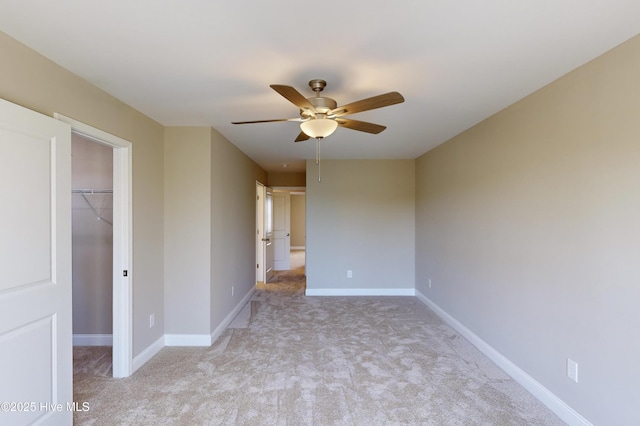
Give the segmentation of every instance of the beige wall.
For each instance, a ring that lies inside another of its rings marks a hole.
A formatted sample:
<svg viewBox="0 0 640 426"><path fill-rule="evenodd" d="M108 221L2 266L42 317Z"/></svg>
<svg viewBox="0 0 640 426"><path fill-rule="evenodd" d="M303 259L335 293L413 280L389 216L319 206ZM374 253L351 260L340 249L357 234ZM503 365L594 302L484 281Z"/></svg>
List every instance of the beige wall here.
<svg viewBox="0 0 640 426"><path fill-rule="evenodd" d="M353 289L360 291L370 289L380 292L414 288L415 278L414 250L415 246L414 160L322 160L322 183L317 182L315 173L307 173L308 179L306 190L307 210L307 254L306 259L307 289L314 291L342 291ZM307 170L315 170L316 165L311 159L307 164ZM347 270L353 270L353 278L347 278Z"/></svg>
<svg viewBox="0 0 640 426"><path fill-rule="evenodd" d="M167 127L165 131L165 281L166 333L173 336L207 336L212 334L255 286L255 180L266 181L266 173L214 129L207 127Z"/></svg>
<svg viewBox="0 0 640 426"><path fill-rule="evenodd" d="M166 127L165 132L165 226L165 291L164 295L166 316L165 330L166 334L193 334L206 335L211 333L209 321L211 282L210 268L211 256L210 248L211 232L210 216L211 204L211 127Z"/></svg>
<svg viewBox="0 0 640 426"><path fill-rule="evenodd" d="M305 247L306 243L306 225L305 220L306 213L305 209L306 205L306 194L291 194L290 211L290 235L291 233L290 243L291 247Z"/></svg>
<svg viewBox="0 0 640 426"><path fill-rule="evenodd" d="M112 334L113 256L113 194L84 194L74 193L72 197L72 280L73 312L73 334ZM113 148L89 140L73 133L72 138L72 189L113 189ZM99 220L92 207L105 220Z"/></svg>
<svg viewBox="0 0 640 426"><path fill-rule="evenodd" d="M163 126L21 44L0 31L0 57L2 61L0 68L0 97L9 101L49 116L57 112L132 142L133 174L133 264L131 269L133 286L133 355L137 355L164 334L163 265ZM149 313L156 313L156 327L149 329Z"/></svg>
<svg viewBox="0 0 640 426"><path fill-rule="evenodd" d="M640 299L640 114L640 38L635 39L571 73L417 159L416 220L416 288L594 424L640 424L640 413L637 409L640 349L638 303ZM566 358L579 362L579 384L566 377Z"/></svg>
<svg viewBox="0 0 640 426"><path fill-rule="evenodd" d="M273 187L304 187L306 184L306 172L268 172L268 186Z"/></svg>
<svg viewBox="0 0 640 426"><path fill-rule="evenodd" d="M213 332L233 309L256 285L256 235L256 181L266 182L267 176L265 172L216 130L212 129L211 136L211 269L212 282L211 287L211 328ZM233 297L231 291L232 285L235 289Z"/></svg>

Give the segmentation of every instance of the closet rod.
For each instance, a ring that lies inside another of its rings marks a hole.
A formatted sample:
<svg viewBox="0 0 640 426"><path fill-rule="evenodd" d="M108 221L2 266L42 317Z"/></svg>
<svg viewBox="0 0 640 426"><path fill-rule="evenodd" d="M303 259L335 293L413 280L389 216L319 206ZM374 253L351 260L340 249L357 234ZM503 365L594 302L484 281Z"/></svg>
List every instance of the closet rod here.
<svg viewBox="0 0 640 426"><path fill-rule="evenodd" d="M73 189L71 193L89 194L114 193L112 189Z"/></svg>

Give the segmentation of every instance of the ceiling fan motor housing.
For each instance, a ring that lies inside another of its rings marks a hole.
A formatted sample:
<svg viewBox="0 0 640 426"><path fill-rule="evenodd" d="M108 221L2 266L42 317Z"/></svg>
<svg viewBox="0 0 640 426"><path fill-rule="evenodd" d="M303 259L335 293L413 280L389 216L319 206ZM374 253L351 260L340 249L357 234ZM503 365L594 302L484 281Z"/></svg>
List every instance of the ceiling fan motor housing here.
<svg viewBox="0 0 640 426"><path fill-rule="evenodd" d="M321 79L314 79L309 81L309 87L316 93L316 97L306 98L316 110L317 114L307 110L303 109L300 110L300 114L303 119L314 117L319 118L324 118L328 112L336 108L337 104L335 100L327 97L323 97L319 96L320 92L326 87L326 81Z"/></svg>
<svg viewBox="0 0 640 426"><path fill-rule="evenodd" d="M312 97L307 99L314 107L318 114L325 114L334 109L337 108L337 102L333 99L326 97ZM311 111L301 109L300 113L303 118L308 118L314 115Z"/></svg>

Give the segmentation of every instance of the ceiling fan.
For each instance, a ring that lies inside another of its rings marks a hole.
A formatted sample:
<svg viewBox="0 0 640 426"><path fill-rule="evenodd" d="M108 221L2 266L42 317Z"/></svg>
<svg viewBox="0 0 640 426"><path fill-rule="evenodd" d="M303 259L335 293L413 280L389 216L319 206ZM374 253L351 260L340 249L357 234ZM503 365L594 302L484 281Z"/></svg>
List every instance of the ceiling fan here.
<svg viewBox="0 0 640 426"><path fill-rule="evenodd" d="M315 93L314 97L306 98L293 87L284 85L269 85L273 89L300 109L300 118L294 118L235 122L231 124L243 124L277 122L291 121L300 123L301 131L294 142L300 142L313 138L320 139L331 135L338 126L354 130L375 134L379 133L386 129L386 126L350 119L342 117L352 114L388 106L404 102L403 96L397 92L391 92L354 102L338 107L336 101L332 98L320 96L327 82L319 78L309 81L309 85Z"/></svg>

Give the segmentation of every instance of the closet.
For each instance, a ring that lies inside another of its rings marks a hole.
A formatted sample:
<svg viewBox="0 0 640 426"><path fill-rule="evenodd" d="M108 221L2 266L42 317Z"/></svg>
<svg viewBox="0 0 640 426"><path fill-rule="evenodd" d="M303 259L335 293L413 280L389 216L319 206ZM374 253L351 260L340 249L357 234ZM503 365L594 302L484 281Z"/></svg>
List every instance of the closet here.
<svg viewBox="0 0 640 426"><path fill-rule="evenodd" d="M112 313L113 225L113 148L93 141L73 133L72 140L72 260L73 325L74 346L112 346Z"/></svg>

